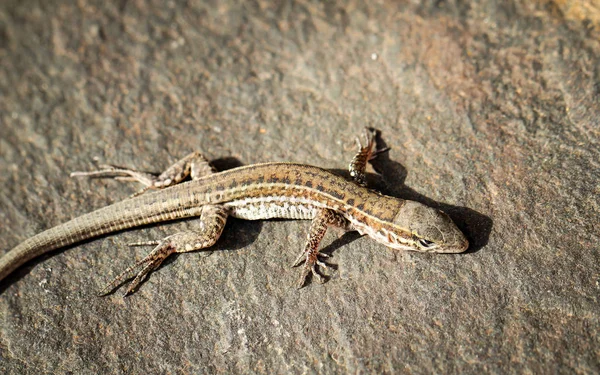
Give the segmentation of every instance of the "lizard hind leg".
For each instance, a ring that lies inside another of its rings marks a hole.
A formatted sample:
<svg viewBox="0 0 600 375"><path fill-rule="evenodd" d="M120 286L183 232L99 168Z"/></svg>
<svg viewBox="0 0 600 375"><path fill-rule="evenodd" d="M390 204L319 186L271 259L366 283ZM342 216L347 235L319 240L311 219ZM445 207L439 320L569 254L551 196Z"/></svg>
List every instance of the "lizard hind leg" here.
<svg viewBox="0 0 600 375"><path fill-rule="evenodd" d="M100 165L99 170L86 172L71 172L71 177L111 178L121 181L133 181L141 183L144 187L139 191L132 195L137 196L151 189L162 189L183 182L188 176L195 180L216 172L205 157L199 152L192 152L169 167L162 173L158 175L108 164Z"/></svg>
<svg viewBox="0 0 600 375"><path fill-rule="evenodd" d="M205 205L200 218L200 229L192 231L178 232L159 241L152 241L132 243L130 246L156 246L148 255L125 270L104 287L99 294L101 296L108 294L127 280L133 277L133 281L128 286L124 296L133 293L152 271L156 270L168 256L174 253L182 253L198 250L212 246L219 238L225 226L227 216L227 212L222 206L212 205Z"/></svg>

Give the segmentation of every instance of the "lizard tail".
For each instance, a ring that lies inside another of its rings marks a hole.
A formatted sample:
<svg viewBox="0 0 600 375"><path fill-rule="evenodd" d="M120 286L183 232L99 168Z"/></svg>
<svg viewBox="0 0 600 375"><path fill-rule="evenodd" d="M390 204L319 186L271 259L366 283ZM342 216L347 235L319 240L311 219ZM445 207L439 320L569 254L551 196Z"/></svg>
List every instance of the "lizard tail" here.
<svg viewBox="0 0 600 375"><path fill-rule="evenodd" d="M24 241L0 258L0 281L6 277L23 264L45 253L99 236L149 224L186 218L200 216L202 207L206 202L200 202L186 191L175 186L155 193L147 194L119 202L76 218L40 233ZM155 197L158 193L162 194Z"/></svg>

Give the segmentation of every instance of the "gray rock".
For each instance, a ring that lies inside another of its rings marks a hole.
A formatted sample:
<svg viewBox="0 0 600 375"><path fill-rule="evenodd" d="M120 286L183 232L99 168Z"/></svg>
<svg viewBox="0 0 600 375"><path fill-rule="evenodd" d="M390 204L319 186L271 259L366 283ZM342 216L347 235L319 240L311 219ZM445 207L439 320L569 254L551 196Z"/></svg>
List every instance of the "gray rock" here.
<svg viewBox="0 0 600 375"><path fill-rule="evenodd" d="M70 171L91 169L95 160L157 171L193 150L203 150L221 168L266 161L295 161L343 170L354 153L354 138L364 126L374 126L392 150L373 164L382 176L371 175L372 183L387 194L418 200L448 211L474 244L466 254L444 255L393 252L363 237L331 230L323 243L338 268L327 283L294 289L299 270L288 267L305 241L308 223L288 221L248 222L231 219L214 252L183 254L166 263L134 295L123 300L118 293L102 298L94 296L106 282L149 250L125 246L130 242L159 238L196 223L188 221L121 233L50 254L22 268L0 285L0 372L4 374L193 373L600 373L599 311L600 271L599 210L600 14L592 1L424 2L308 3L259 1L236 6L235 2L27 2L7 0L0 5L0 249L3 253L30 236L66 220L124 198L139 187L113 181L68 179Z"/></svg>

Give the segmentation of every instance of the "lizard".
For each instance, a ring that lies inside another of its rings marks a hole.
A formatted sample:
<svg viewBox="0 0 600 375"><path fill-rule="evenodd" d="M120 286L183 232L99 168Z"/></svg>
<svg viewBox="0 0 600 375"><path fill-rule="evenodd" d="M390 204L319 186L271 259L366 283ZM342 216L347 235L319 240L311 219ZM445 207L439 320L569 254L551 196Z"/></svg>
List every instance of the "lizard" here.
<svg viewBox="0 0 600 375"><path fill-rule="evenodd" d="M386 149L375 149L375 131L366 129L364 142L357 138L358 151L349 165L351 180L318 167L294 163L267 163L250 165L217 172L200 152L193 152L177 162L158 175L110 165L100 165L98 170L87 172L72 172L71 177L88 177L111 178L123 181L136 181L144 185L143 189L129 198L80 216L31 237L10 250L0 258L0 281L27 262L48 252L104 235L141 226L186 218L200 218L197 229L175 233L161 240L134 243L130 246L155 246L149 254L123 271L103 288L99 295L109 294L127 280L133 279L127 287L124 296L133 293L143 280L170 255L210 248L220 238L228 216L249 220L257 220L274 218L311 220L307 242L294 263L294 267L304 264L297 285L302 288L310 274L319 282L325 281L322 273L329 265L323 260L330 255L319 252L319 245L329 227L338 227L359 232L392 249L442 253L461 253L469 247L469 241L446 213L417 202L384 195L366 186L366 164Z"/></svg>

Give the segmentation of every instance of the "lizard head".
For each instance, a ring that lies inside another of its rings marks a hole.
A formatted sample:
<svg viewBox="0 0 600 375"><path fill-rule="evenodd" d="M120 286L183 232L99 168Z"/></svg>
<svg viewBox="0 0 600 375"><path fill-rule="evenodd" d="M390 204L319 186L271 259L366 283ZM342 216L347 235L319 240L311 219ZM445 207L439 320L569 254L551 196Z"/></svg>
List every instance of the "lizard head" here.
<svg viewBox="0 0 600 375"><path fill-rule="evenodd" d="M398 247L423 252L448 253L459 253L465 251L469 245L468 241L448 215L443 212L414 201L404 201L398 211L394 220L394 226L401 228L404 233L410 233L410 239L408 239L408 246Z"/></svg>

